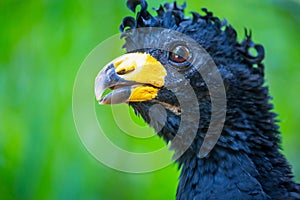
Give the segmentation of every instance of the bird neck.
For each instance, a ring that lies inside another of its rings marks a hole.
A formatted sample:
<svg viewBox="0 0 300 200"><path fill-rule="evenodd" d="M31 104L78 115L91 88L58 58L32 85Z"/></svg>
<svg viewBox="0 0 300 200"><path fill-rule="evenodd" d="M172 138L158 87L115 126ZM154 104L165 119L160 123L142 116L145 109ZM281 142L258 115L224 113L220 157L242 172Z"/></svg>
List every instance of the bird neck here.
<svg viewBox="0 0 300 200"><path fill-rule="evenodd" d="M210 152L208 156L202 159L196 156L203 141L203 134L199 131L192 145L194 152L188 151L177 160L182 170L180 177L180 181L177 193L177 199L182 199L186 196L193 197L197 196L197 199L217 199L221 197L224 199L262 199L291 197L286 195L300 193L299 189L293 180L291 169L285 157L279 151L279 140L277 137L278 132L271 113L269 113L269 119L266 114L266 120L248 120L244 119L244 124L240 125L241 123L240 118L235 118L236 120L227 121L220 138L214 149ZM247 127L241 130L238 126Z"/></svg>
<svg viewBox="0 0 300 200"><path fill-rule="evenodd" d="M187 159L181 161L182 166L179 185L177 191L177 199L220 199L221 196L224 199L267 199L267 196L257 178L259 175L256 169L255 165L246 153L232 151L228 149L218 148L209 157L202 159L195 156L192 156Z"/></svg>
<svg viewBox="0 0 300 200"><path fill-rule="evenodd" d="M264 102L252 101L258 103L255 105L251 104L254 108L247 106L246 102L235 102L231 100L227 107L226 120L220 137L217 143L210 153L204 158L198 158L198 154L208 127L210 120L209 113L209 104L200 104L201 116L197 133L190 146L177 160L178 164L181 169L180 181L177 193L177 199L206 199L239 199L268 199L268 197L275 199L282 199L294 195L300 198L300 187L293 181L293 177L290 166L285 158L280 152L280 143L278 127L276 124L275 114L271 112L272 106L265 100ZM147 123L149 123L166 142L170 142L176 154L181 152L181 146L185 146L185 141L183 137L182 143L177 143L173 144L181 123L181 118L173 114L164 115L163 109L152 110L156 117L151 121L148 114L151 105L145 104L132 104L136 112L141 114ZM187 119L193 124L195 119Z"/></svg>

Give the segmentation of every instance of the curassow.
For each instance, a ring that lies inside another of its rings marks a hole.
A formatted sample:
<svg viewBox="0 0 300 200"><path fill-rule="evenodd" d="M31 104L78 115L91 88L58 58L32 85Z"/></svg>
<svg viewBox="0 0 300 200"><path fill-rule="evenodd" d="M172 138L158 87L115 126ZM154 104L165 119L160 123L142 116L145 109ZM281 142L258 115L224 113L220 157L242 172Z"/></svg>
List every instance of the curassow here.
<svg viewBox="0 0 300 200"><path fill-rule="evenodd" d="M237 34L234 28L218 18L206 9L202 9L204 14L193 12L190 18L184 15L185 4L180 6L175 3L167 3L157 9L157 16L152 16L147 9L147 2L143 0L127 0L127 7L134 12L140 6L135 18L125 16L120 27L125 42L126 54L111 62L100 71L96 79L95 86L96 97L100 104L108 104L127 103L168 143L170 142L181 171L180 179L176 197L181 200L206 199L300 199L300 185L294 182L290 166L286 159L280 152L280 145L279 128L276 122L276 114L272 113L273 106L269 101L268 89L264 84L264 49L262 45L256 44L251 40L251 32L247 31L245 39L241 42L237 42ZM209 126L222 128L218 131L208 133ZM164 109L151 110L153 105L161 105ZM215 74L219 74L223 84L218 83ZM113 91L102 97L103 93L109 89ZM222 98L222 91L214 88L223 88L225 93ZM196 41L197 45L193 44L192 40ZM186 35L193 40L186 39ZM251 53L255 49L256 55ZM213 118L216 122L210 123ZM226 101L221 101L224 96ZM208 57L207 52L213 61Z"/></svg>

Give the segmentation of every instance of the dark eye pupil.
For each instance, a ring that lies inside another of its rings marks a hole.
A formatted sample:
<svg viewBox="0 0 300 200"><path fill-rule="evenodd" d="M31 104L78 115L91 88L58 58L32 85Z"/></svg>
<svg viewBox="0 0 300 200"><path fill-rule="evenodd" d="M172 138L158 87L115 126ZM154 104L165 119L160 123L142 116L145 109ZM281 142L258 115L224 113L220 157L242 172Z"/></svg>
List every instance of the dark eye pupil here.
<svg viewBox="0 0 300 200"><path fill-rule="evenodd" d="M177 46L171 53L171 57L170 59L175 62L177 63L181 63L186 61L189 57L189 49L188 51L187 47L183 46Z"/></svg>

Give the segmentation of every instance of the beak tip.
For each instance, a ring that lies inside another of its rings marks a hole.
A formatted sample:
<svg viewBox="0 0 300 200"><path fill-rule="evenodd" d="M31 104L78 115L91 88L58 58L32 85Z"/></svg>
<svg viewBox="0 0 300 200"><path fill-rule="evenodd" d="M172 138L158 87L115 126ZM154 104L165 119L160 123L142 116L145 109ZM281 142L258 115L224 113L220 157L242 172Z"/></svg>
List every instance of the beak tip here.
<svg viewBox="0 0 300 200"><path fill-rule="evenodd" d="M106 97L102 98L98 97L100 98L96 98L99 105L104 105L111 104L111 103L110 99L104 98Z"/></svg>
<svg viewBox="0 0 300 200"><path fill-rule="evenodd" d="M108 103L102 99L98 99L100 100L97 100L99 105L106 105Z"/></svg>
<svg viewBox="0 0 300 200"><path fill-rule="evenodd" d="M102 101L100 100L102 99L96 98L96 102L97 100L98 104L101 104Z"/></svg>
<svg viewBox="0 0 300 200"><path fill-rule="evenodd" d="M97 84L96 82L95 86L96 84L94 92L95 94L96 99L99 103L103 101L102 94L104 93L105 89L106 88L100 87L102 86L98 84L100 83Z"/></svg>

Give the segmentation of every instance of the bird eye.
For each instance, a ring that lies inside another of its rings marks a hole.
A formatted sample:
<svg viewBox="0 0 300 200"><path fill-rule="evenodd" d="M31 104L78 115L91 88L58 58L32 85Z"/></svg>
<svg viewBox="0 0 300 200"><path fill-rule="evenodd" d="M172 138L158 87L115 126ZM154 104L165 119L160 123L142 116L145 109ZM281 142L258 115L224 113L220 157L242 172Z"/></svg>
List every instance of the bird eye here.
<svg viewBox="0 0 300 200"><path fill-rule="evenodd" d="M169 59L174 62L177 63L182 63L186 61L188 60L186 59L188 59L190 55L189 55L190 53L188 48L184 46L180 45L178 46L177 46L170 52L170 56Z"/></svg>

